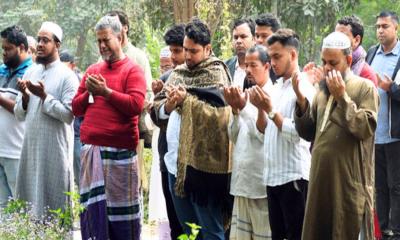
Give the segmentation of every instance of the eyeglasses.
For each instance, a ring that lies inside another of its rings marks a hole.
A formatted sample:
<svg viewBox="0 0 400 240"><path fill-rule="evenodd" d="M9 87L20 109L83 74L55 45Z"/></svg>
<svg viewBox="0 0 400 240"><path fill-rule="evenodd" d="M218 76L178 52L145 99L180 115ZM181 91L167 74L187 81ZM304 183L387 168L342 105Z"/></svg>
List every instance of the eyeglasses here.
<svg viewBox="0 0 400 240"><path fill-rule="evenodd" d="M43 44L46 44L52 41L52 40L46 37L37 37L37 43L40 44L38 43L43 42Z"/></svg>

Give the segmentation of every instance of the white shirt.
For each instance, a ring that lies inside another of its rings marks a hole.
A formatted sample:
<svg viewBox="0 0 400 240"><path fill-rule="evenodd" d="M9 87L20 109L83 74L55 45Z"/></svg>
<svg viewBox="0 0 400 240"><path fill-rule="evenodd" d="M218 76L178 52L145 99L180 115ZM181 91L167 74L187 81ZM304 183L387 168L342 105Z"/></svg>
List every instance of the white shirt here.
<svg viewBox="0 0 400 240"><path fill-rule="evenodd" d="M9 112L4 108L0 106L0 130L1 134L0 143L0 157L10 158L15 159L19 159L20 157L23 141L24 131L24 127L25 123L16 120L15 116ZM0 95L7 99L15 100L18 94L18 91L12 88L0 88Z"/></svg>
<svg viewBox="0 0 400 240"><path fill-rule="evenodd" d="M245 76L246 78L246 73L244 69L243 69L239 66L239 62L238 60L236 61L234 77L233 81L232 86L234 86L238 87L243 88L244 82Z"/></svg>
<svg viewBox="0 0 400 240"><path fill-rule="evenodd" d="M177 171L177 163L179 144L180 127L181 123L181 117L175 110L171 112L169 116L166 114L164 109L165 105L162 105L160 109L159 115L160 119L168 119L169 117L166 133L166 138L167 142L168 150L164 157L164 161L168 172L176 177Z"/></svg>
<svg viewBox="0 0 400 240"><path fill-rule="evenodd" d="M255 199L263 198L267 197L265 184L263 184L265 161L263 148L264 142L264 135L257 130L256 123L258 113L258 109L248 101L245 107L240 111L239 115L235 115L231 114L228 130L229 137L233 144L232 168L232 172L230 192L231 195ZM264 85L263 90L269 94L271 94L273 86L271 81L269 81Z"/></svg>
<svg viewBox="0 0 400 240"><path fill-rule="evenodd" d="M301 179L309 180L309 175L311 162L310 143L300 138L295 128L294 117L294 112L297 98L292 87L291 79L287 79L285 83L281 77L275 85L274 92L271 97L272 101L273 110L279 113L284 117L281 132L272 120L268 120L267 126L265 130L264 141L264 150L266 161L264 183L268 186L278 186L293 181ZM304 74L300 74L300 89L310 103L312 101L316 91Z"/></svg>

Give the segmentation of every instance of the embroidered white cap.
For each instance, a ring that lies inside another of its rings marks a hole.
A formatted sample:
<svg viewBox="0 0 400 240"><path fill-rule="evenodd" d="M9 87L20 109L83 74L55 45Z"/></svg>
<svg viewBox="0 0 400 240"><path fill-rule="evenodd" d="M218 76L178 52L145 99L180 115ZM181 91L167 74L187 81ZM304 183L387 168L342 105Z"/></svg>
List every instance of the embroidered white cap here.
<svg viewBox="0 0 400 240"><path fill-rule="evenodd" d="M43 22L39 31L48 31L52 33L57 37L59 41L62 41L63 32L60 26L57 24L53 22Z"/></svg>
<svg viewBox="0 0 400 240"><path fill-rule="evenodd" d="M161 49L160 54L160 58L170 58L171 56L171 52L169 48L170 47L165 47Z"/></svg>
<svg viewBox="0 0 400 240"><path fill-rule="evenodd" d="M322 48L341 49L347 49L351 47L351 43L349 37L344 34L345 33L339 32L333 32L323 39L323 41Z"/></svg>

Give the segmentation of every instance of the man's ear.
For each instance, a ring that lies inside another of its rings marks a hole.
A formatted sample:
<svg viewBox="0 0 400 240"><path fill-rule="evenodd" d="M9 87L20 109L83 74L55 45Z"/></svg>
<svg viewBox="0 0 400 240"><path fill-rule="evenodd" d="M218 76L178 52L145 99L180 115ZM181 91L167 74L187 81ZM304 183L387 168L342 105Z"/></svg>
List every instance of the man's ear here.
<svg viewBox="0 0 400 240"><path fill-rule="evenodd" d="M59 42L55 42L56 48L59 49L61 48L61 43Z"/></svg>
<svg viewBox="0 0 400 240"><path fill-rule="evenodd" d="M118 34L117 33L117 38L120 43L122 44L123 38L123 33L122 32Z"/></svg>
<svg viewBox="0 0 400 240"><path fill-rule="evenodd" d="M211 56L212 50L211 44L207 44L205 47L205 49L209 56L210 54Z"/></svg>
<svg viewBox="0 0 400 240"><path fill-rule="evenodd" d="M358 36L354 37L355 45L358 46L360 45L361 41L361 36L360 35L356 35Z"/></svg>
<svg viewBox="0 0 400 240"><path fill-rule="evenodd" d="M347 54L346 59L348 66L351 66L352 62L352 55L348 55Z"/></svg>
<svg viewBox="0 0 400 240"><path fill-rule="evenodd" d="M268 71L269 71L271 66L270 62L266 62L264 65L264 68Z"/></svg>
<svg viewBox="0 0 400 240"><path fill-rule="evenodd" d="M127 25L123 25L122 28L123 31L127 33L128 31L129 30Z"/></svg>
<svg viewBox="0 0 400 240"><path fill-rule="evenodd" d="M20 51L20 52L27 51L26 49L25 51L25 45L24 44L20 44L18 47Z"/></svg>
<svg viewBox="0 0 400 240"><path fill-rule="evenodd" d="M295 48L291 48L290 51L291 59L294 61L297 57L297 52Z"/></svg>

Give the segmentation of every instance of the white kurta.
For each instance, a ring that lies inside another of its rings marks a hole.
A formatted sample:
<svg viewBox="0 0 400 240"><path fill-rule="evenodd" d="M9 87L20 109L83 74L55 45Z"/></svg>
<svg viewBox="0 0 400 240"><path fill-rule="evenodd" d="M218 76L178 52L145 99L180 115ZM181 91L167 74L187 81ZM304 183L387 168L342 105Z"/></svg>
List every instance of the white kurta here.
<svg viewBox="0 0 400 240"><path fill-rule="evenodd" d="M22 95L19 93L14 111L18 120L25 120L26 129L17 177L16 190L16 197L32 203L34 214L38 216L44 215L44 208L47 207L54 209L63 208L68 201L68 199L64 192L71 191L72 169L73 133L72 121L73 123L73 117L71 103L79 85L79 81L74 73L61 62L58 60L46 66L39 64L31 67L25 74L23 78L37 84L41 79L44 83L47 96L44 102L38 97L31 94L26 112L22 107Z"/></svg>

